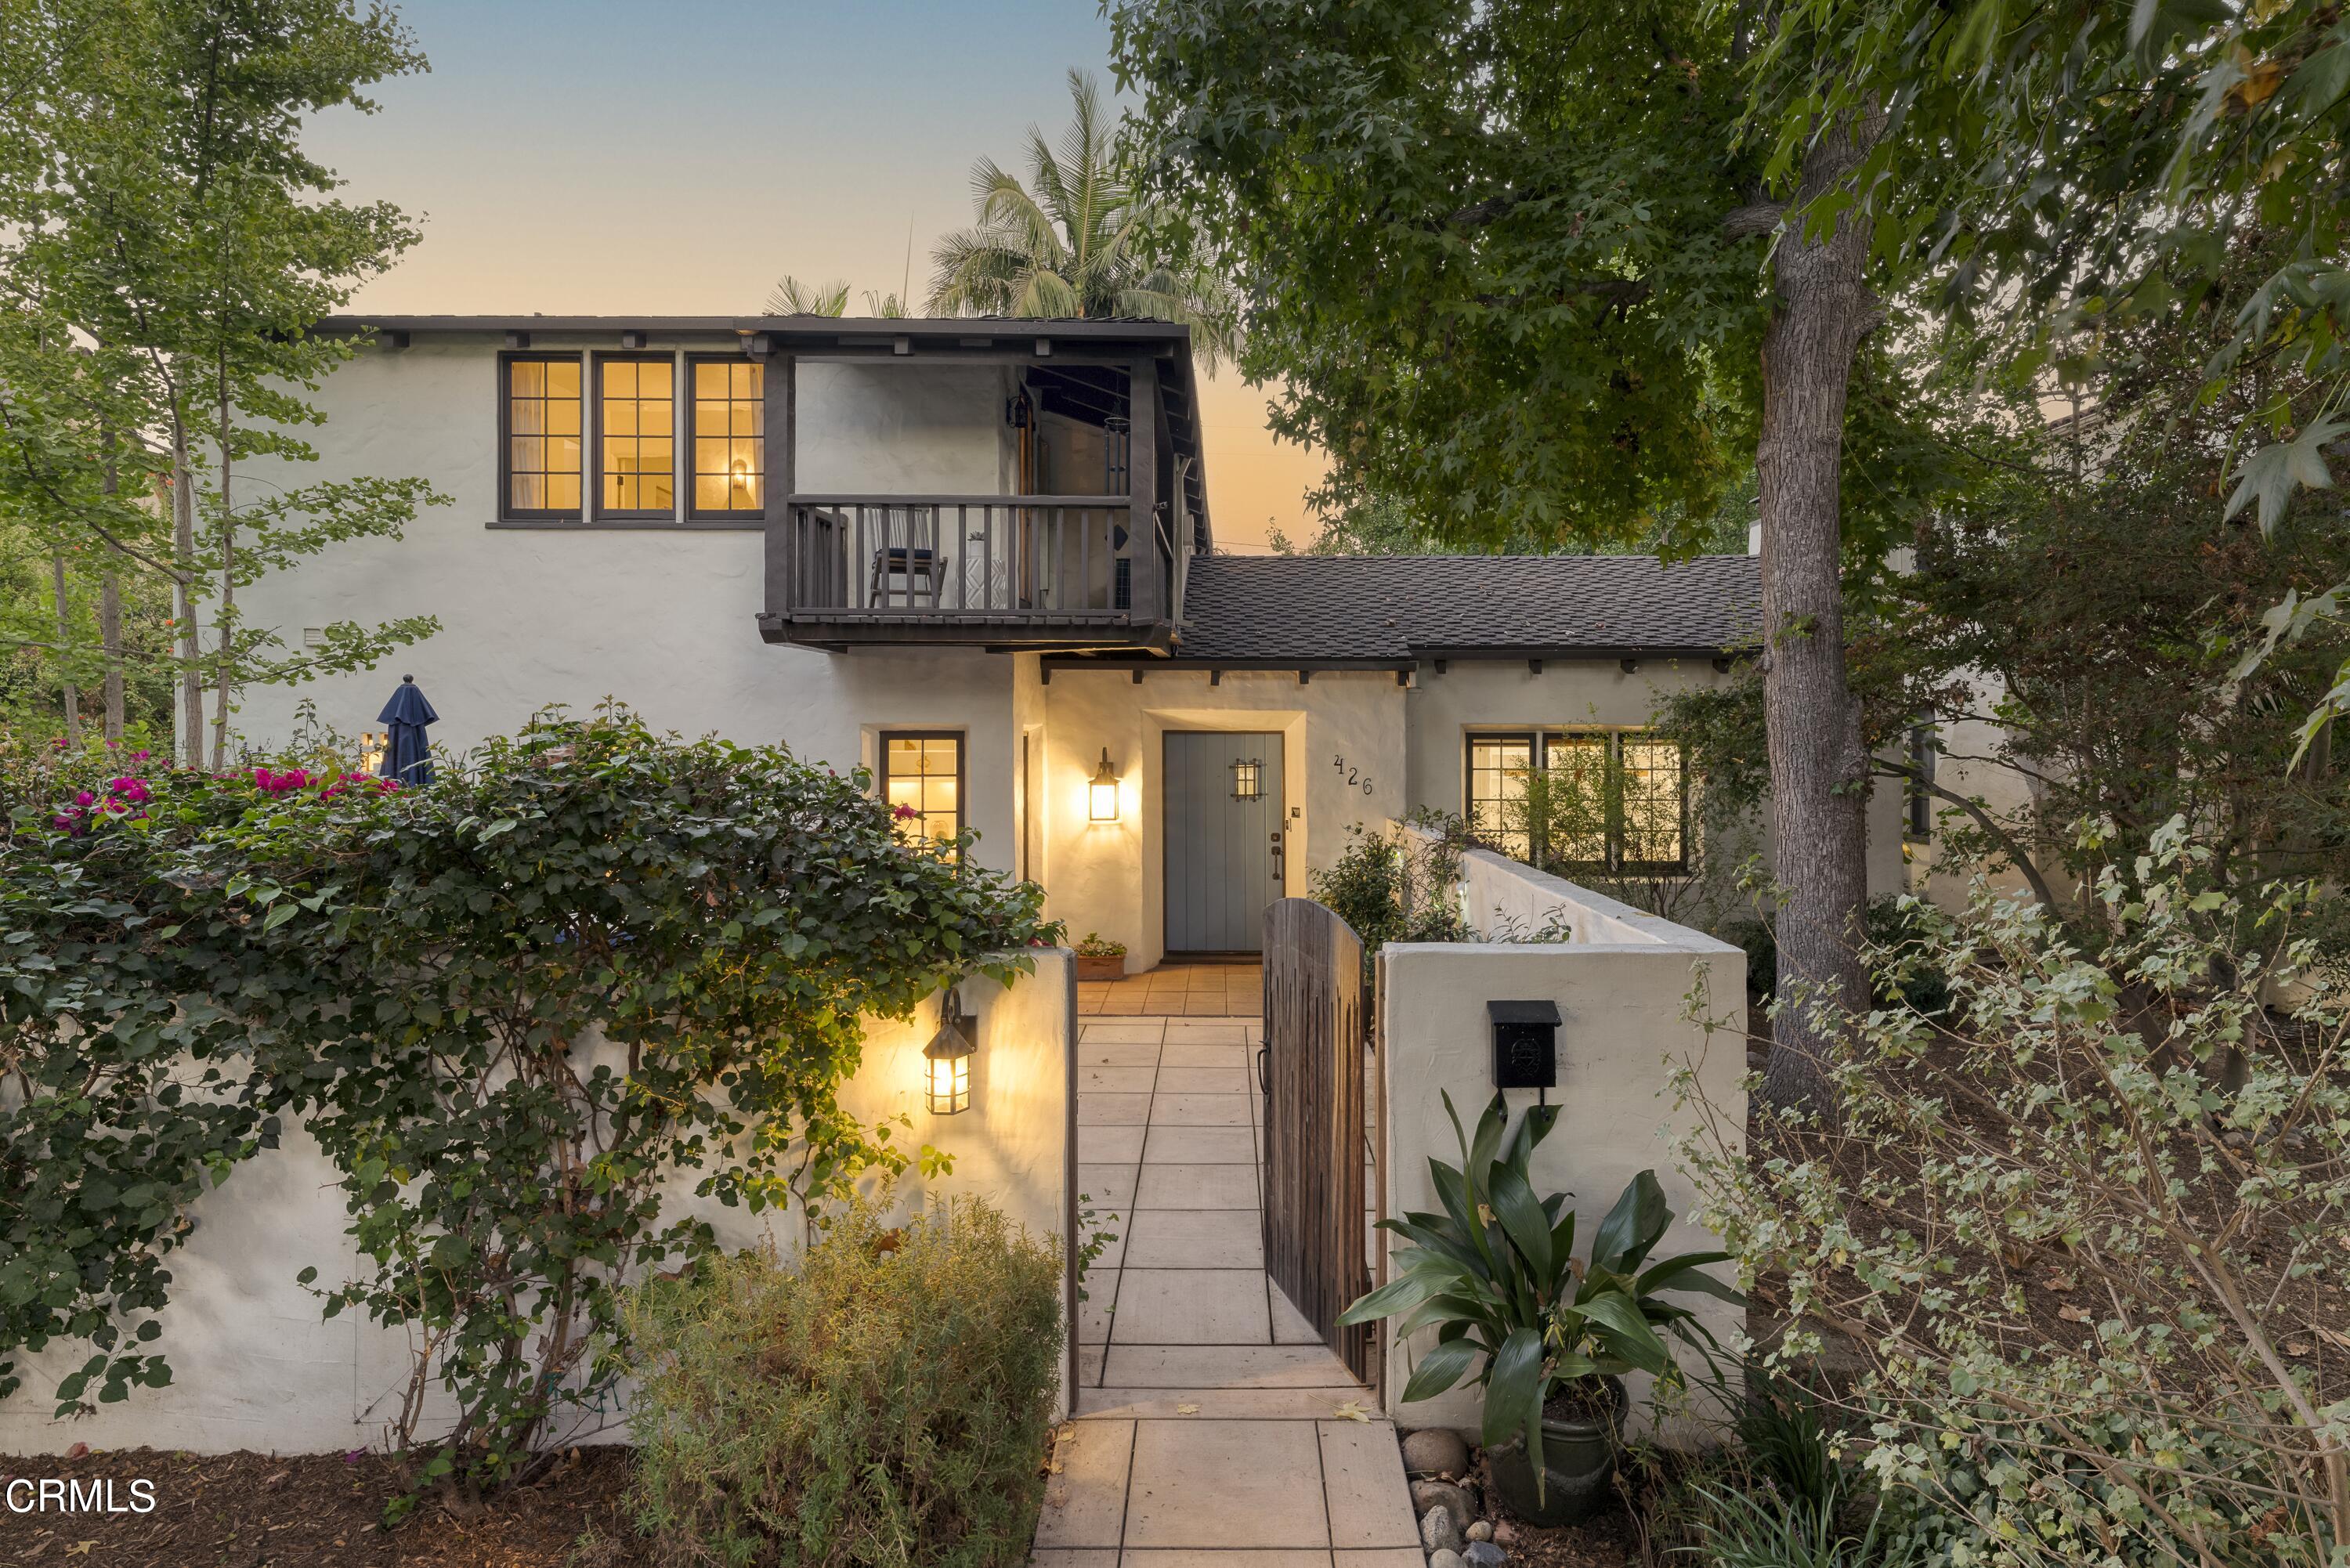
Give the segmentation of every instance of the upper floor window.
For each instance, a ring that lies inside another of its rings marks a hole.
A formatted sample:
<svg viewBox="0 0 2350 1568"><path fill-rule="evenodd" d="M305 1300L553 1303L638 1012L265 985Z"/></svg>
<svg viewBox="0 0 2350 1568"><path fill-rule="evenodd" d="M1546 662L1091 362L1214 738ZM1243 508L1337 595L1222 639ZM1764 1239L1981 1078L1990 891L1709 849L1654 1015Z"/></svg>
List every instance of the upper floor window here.
<svg viewBox="0 0 2350 1568"><path fill-rule="evenodd" d="M1680 744L1640 731L1581 730L1472 735L1468 740L1465 800L1471 830L1479 839L1513 857L1555 871L1632 875L1679 875L1687 871L1688 788Z"/></svg>
<svg viewBox="0 0 2350 1568"><path fill-rule="evenodd" d="M581 366L578 357L511 356L504 358L503 485L506 515L525 518L579 518L582 505Z"/></svg>
<svg viewBox="0 0 2350 1568"><path fill-rule="evenodd" d="M691 511L696 516L760 512L764 505L764 366L738 359L697 359L690 362L692 395L692 431Z"/></svg>
<svg viewBox="0 0 2350 1568"><path fill-rule="evenodd" d="M598 388L599 515L668 516L675 512L674 363L670 357L655 358L601 358L598 360Z"/></svg>

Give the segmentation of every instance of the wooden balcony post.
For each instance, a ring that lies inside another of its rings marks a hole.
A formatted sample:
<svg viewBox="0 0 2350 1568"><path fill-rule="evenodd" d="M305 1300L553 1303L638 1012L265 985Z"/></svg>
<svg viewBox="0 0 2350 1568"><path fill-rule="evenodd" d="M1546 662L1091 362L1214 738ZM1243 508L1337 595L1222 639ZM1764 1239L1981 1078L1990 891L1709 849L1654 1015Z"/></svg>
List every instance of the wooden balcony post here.
<svg viewBox="0 0 2350 1568"><path fill-rule="evenodd" d="M1159 379L1156 359L1146 358L1133 361L1130 367L1128 481L1131 507L1128 526L1132 538L1134 561L1131 612L1136 622L1149 623L1162 618L1167 613L1161 602L1161 567L1156 512L1158 501Z"/></svg>
<svg viewBox="0 0 2350 1568"><path fill-rule="evenodd" d="M792 514L791 498L795 487L795 357L786 352L767 357L763 385L764 592L766 613L779 621L789 618L795 607L795 569L799 542Z"/></svg>

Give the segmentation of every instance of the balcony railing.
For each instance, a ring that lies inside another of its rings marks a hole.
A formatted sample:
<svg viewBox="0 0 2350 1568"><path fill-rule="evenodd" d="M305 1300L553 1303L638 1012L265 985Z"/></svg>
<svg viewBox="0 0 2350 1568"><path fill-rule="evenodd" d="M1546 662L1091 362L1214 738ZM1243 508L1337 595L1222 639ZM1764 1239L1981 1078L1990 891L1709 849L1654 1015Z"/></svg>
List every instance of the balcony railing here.
<svg viewBox="0 0 2350 1568"><path fill-rule="evenodd" d="M1125 496L886 496L811 495L794 497L789 507L790 615L795 619L831 620L845 617L918 620L975 618L1067 621L1131 618L1157 581L1158 531L1139 534L1130 526L1131 504Z"/></svg>

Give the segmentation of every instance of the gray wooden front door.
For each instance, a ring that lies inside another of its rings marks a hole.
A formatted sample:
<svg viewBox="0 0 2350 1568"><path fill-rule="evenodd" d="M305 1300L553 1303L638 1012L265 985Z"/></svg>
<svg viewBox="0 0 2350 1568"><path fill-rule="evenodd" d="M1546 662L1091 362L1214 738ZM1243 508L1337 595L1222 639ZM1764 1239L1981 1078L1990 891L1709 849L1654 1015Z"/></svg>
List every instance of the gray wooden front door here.
<svg viewBox="0 0 2350 1568"><path fill-rule="evenodd" d="M1283 869L1286 834L1280 734L1170 732L1164 734L1166 947L1171 952L1260 952L1264 907L1284 895Z"/></svg>

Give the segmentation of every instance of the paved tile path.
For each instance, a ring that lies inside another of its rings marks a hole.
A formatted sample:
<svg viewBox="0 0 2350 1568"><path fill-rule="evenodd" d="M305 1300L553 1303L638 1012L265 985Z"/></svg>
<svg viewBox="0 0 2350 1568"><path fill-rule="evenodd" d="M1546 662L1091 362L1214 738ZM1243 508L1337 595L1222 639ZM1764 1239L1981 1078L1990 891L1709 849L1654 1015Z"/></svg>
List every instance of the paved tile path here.
<svg viewBox="0 0 2350 1568"><path fill-rule="evenodd" d="M1063 1430L1036 1542L1035 1568L1423 1568L1395 1432L1357 1382L1265 1275L1259 1202L1262 1097L1253 1091L1257 1019L1174 1011L1154 1016L1096 1014L1081 1023L1080 1188L1118 1238L1089 1272L1081 1319L1081 1381L1074 1420Z"/></svg>

